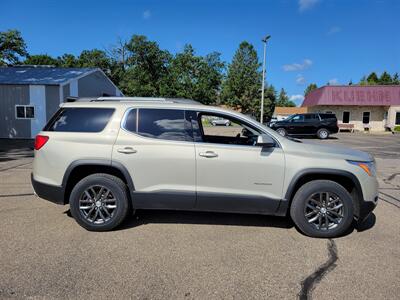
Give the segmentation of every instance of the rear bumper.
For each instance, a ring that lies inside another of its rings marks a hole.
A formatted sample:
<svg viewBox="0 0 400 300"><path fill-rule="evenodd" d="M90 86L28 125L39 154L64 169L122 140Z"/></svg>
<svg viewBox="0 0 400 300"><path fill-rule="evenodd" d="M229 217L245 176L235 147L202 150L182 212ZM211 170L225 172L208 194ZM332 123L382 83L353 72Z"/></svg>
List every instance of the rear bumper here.
<svg viewBox="0 0 400 300"><path fill-rule="evenodd" d="M64 197L64 188L60 186L56 186L43 183L39 182L34 179L33 174L31 174L31 179L32 185L36 195L41 198L57 204L63 205L65 204Z"/></svg>

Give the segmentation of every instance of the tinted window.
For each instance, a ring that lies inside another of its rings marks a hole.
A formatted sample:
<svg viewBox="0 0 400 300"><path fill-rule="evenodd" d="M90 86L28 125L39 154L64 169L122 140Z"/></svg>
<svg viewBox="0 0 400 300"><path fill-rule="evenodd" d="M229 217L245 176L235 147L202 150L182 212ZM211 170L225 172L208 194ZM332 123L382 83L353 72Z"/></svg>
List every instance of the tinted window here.
<svg viewBox="0 0 400 300"><path fill-rule="evenodd" d="M46 131L69 132L99 132L103 130L107 124L110 118L114 111L114 109L108 108L62 108L52 119L49 123L44 129Z"/></svg>
<svg viewBox="0 0 400 300"><path fill-rule="evenodd" d="M323 114L319 114L322 120L323 119L336 119L336 115L331 113L325 113Z"/></svg>
<svg viewBox="0 0 400 300"><path fill-rule="evenodd" d="M137 130L137 109L133 109L131 110L130 110L126 117L125 123L124 126L125 129L130 131L132 132L136 132Z"/></svg>
<svg viewBox="0 0 400 300"><path fill-rule="evenodd" d="M293 117L292 120L294 122L303 122L304 120L304 116L302 115L297 115Z"/></svg>
<svg viewBox="0 0 400 300"><path fill-rule="evenodd" d="M192 140L191 136L187 132L187 128L191 127L191 124L185 124L184 110L157 109L139 109L139 112L137 133L146 137L170 140L185 141Z"/></svg>
<svg viewBox="0 0 400 300"><path fill-rule="evenodd" d="M26 118L34 118L34 107L32 106L26 106L25 108Z"/></svg>
<svg viewBox="0 0 400 300"><path fill-rule="evenodd" d="M312 122L316 120L317 120L317 118L315 114L308 114L303 117L305 117L305 121L308 122Z"/></svg>

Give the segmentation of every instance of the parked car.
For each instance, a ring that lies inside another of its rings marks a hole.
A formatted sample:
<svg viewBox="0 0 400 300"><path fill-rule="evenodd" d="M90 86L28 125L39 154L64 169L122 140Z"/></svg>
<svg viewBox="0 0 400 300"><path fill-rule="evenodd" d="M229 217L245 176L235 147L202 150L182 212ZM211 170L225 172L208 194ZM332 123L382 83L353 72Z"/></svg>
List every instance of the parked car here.
<svg viewBox="0 0 400 300"><path fill-rule="evenodd" d="M228 120L223 118L215 117L217 118L212 118L211 123L214 126L222 125L223 126L230 126L231 124L232 123Z"/></svg>
<svg viewBox="0 0 400 300"><path fill-rule="evenodd" d="M285 138L254 120L236 112L198 104L169 101L131 101L126 98L113 98L113 101L95 101L65 103L36 137L33 166L32 181L35 192L39 197L62 205L69 204L72 215L81 226L91 231L106 231L117 227L126 217L137 209L164 209L245 213L284 216L289 215L300 230L307 235L315 237L333 237L343 234L351 225L354 219L361 223L376 206L378 197L378 185L373 157L365 152L325 145L304 144L298 141ZM236 123L239 130L215 135L215 129L206 126L210 117L218 117Z"/></svg>
<svg viewBox="0 0 400 300"><path fill-rule="evenodd" d="M332 134L337 133L339 130L337 123L337 119L335 114L327 113L307 113L303 114L294 114L283 120L274 122L270 124L270 127L278 132L281 136L292 135L315 135L321 139L327 139L331 133Z"/></svg>

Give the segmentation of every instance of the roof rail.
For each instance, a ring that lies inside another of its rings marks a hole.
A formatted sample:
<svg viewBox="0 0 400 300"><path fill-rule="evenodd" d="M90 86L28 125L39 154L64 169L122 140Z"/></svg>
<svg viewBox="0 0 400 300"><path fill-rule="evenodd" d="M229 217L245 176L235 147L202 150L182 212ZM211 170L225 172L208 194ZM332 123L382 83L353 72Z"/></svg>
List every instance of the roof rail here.
<svg viewBox="0 0 400 300"><path fill-rule="evenodd" d="M173 103L194 104L202 104L199 102L191 99L177 98L169 98L149 97L97 97L99 98L92 99L91 102L104 101L111 101L130 102L128 101L145 102L147 101L152 102L160 102Z"/></svg>

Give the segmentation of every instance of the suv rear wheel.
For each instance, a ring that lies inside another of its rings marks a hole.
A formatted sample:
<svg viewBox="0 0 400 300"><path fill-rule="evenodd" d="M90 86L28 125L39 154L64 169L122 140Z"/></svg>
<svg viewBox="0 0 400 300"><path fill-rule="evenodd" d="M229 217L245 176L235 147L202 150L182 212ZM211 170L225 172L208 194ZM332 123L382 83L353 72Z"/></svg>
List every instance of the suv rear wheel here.
<svg viewBox="0 0 400 300"><path fill-rule="evenodd" d="M327 139L329 136L329 131L327 129L323 128L322 128L317 131L317 135L319 139Z"/></svg>
<svg viewBox="0 0 400 300"><path fill-rule="evenodd" d="M353 202L350 194L344 187L333 181L325 180L315 180L305 184L295 193L290 210L290 214L294 222L301 231L308 236L324 238L330 238L339 236L348 230L353 220Z"/></svg>
<svg viewBox="0 0 400 300"><path fill-rule="evenodd" d="M118 226L125 218L129 210L129 202L127 194L127 188L123 181L117 177L107 174L100 173L87 176L77 183L73 189L70 196L70 204L71 212L77 223L86 229L92 231L105 231L110 230Z"/></svg>

